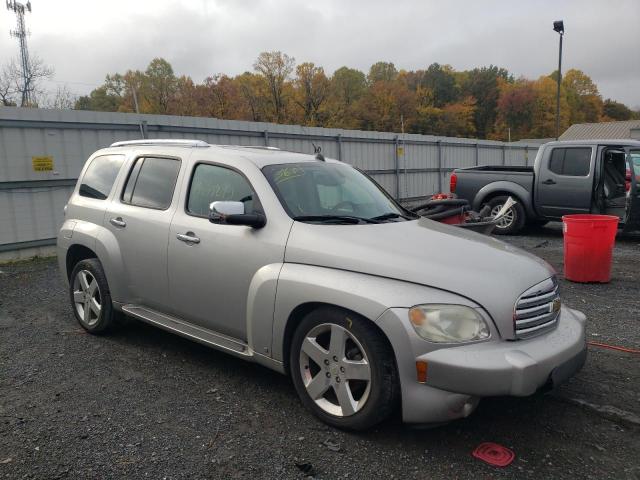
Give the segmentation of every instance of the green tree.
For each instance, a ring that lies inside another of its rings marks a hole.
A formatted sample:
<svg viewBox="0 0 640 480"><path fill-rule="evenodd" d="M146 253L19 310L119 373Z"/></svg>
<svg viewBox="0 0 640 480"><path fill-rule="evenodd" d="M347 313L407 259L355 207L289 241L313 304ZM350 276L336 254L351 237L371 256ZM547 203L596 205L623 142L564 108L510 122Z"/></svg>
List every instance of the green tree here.
<svg viewBox="0 0 640 480"><path fill-rule="evenodd" d="M395 80L398 74L398 72L394 64L390 62L383 62L381 61L371 65L367 80L371 85L377 82L382 81L387 82L391 82Z"/></svg>
<svg viewBox="0 0 640 480"><path fill-rule="evenodd" d="M457 101L460 93L456 81L452 67L448 65L441 65L437 63L433 63L421 74L420 84L423 88L427 88L433 92L433 106L440 108L447 104Z"/></svg>
<svg viewBox="0 0 640 480"><path fill-rule="evenodd" d="M146 100L149 104L150 110L154 113L168 113L170 104L176 92L177 84L177 79L169 62L161 58L155 58L150 63L145 71L144 92Z"/></svg>
<svg viewBox="0 0 640 480"><path fill-rule="evenodd" d="M335 71L330 80L330 91L327 99L326 106L328 117L326 121L326 126L341 128L362 128L361 123L356 107L358 102L367 90L366 77L364 73L358 70L346 67L342 67Z"/></svg>
<svg viewBox="0 0 640 480"><path fill-rule="evenodd" d="M113 75L107 75L104 84L91 91L89 95L79 97L75 104L74 108L78 110L84 110L105 111L114 112L119 111L123 103L125 91L124 77L118 73Z"/></svg>
<svg viewBox="0 0 640 480"><path fill-rule="evenodd" d="M466 73L462 81L462 89L465 95L470 96L476 99L474 118L475 130L479 138L486 138L493 128L496 120L498 101L500 95L499 80L508 81L513 81L507 70L496 66L491 65L488 67L476 68Z"/></svg>
<svg viewBox="0 0 640 480"><path fill-rule="evenodd" d="M632 110L622 103L615 101L611 99L605 99L603 106L603 113L605 120L614 121L620 121L629 120L633 119L634 115Z"/></svg>
<svg viewBox="0 0 640 480"><path fill-rule="evenodd" d="M358 70L349 68L345 66L335 71L331 80L331 84L332 92L339 101L348 106L352 104L362 96L367 87L365 74Z"/></svg>

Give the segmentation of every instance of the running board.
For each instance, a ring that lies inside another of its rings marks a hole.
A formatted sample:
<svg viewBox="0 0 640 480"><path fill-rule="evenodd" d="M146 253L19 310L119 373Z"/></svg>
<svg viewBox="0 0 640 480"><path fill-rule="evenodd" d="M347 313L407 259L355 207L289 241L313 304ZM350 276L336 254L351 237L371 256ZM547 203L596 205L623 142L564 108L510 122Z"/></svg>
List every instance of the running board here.
<svg viewBox="0 0 640 480"><path fill-rule="evenodd" d="M244 357L252 357L253 353L247 344L241 341L186 322L177 318L155 311L139 305L126 304L122 306L122 310L127 314L148 323L211 347L229 352Z"/></svg>

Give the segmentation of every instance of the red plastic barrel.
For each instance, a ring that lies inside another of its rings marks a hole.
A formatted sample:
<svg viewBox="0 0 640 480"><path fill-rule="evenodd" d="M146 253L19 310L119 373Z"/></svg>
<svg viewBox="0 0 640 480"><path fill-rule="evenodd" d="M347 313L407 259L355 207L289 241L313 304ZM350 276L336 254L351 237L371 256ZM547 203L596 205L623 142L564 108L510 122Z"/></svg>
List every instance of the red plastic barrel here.
<svg viewBox="0 0 640 480"><path fill-rule="evenodd" d="M563 215L564 249L564 273L566 279L576 282L597 282L606 283L610 281L611 273L612 254L619 218L615 216L585 214Z"/></svg>

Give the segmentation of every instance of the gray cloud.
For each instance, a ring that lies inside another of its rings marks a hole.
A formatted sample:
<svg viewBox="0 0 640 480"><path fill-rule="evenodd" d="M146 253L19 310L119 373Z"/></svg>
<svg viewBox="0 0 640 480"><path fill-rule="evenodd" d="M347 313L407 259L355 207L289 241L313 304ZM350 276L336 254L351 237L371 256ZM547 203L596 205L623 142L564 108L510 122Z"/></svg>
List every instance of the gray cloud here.
<svg viewBox="0 0 640 480"><path fill-rule="evenodd" d="M567 29L562 70L580 68L595 80L603 96L617 99L635 107L640 107L640 7L638 0L580 0L518 2L502 0L436 2L420 0L373 1L369 0L302 2L298 0L138 1L115 0L99 2L33 0L34 12L28 19L32 35L29 40L31 50L55 67L57 82L67 81L72 92L84 93L101 82L106 74L131 68L143 69L153 57L162 56L169 60L178 74L190 75L197 81L217 72L236 74L250 69L260 50L281 50L301 61L314 61L330 73L344 64L365 70L374 62L380 60L393 61L398 68L413 69L424 68L433 62L448 63L458 70L496 63L516 75L534 78L549 73L557 67L557 35L551 29L552 20L563 18ZM2 10L0 29L0 62L17 54L17 43L8 36L8 29L13 27L13 17Z"/></svg>

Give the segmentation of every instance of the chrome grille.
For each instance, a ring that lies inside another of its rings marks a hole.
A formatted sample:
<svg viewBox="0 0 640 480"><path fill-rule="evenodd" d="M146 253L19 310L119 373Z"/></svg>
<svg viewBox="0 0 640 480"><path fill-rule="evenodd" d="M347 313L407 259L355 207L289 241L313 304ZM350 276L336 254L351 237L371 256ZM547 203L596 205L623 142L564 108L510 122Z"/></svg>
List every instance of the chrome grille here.
<svg viewBox="0 0 640 480"><path fill-rule="evenodd" d="M556 278L552 277L532 287L526 291L518 298L514 310L514 330L516 338L526 338L543 332L555 326L560 312L560 298L558 290L558 286Z"/></svg>

